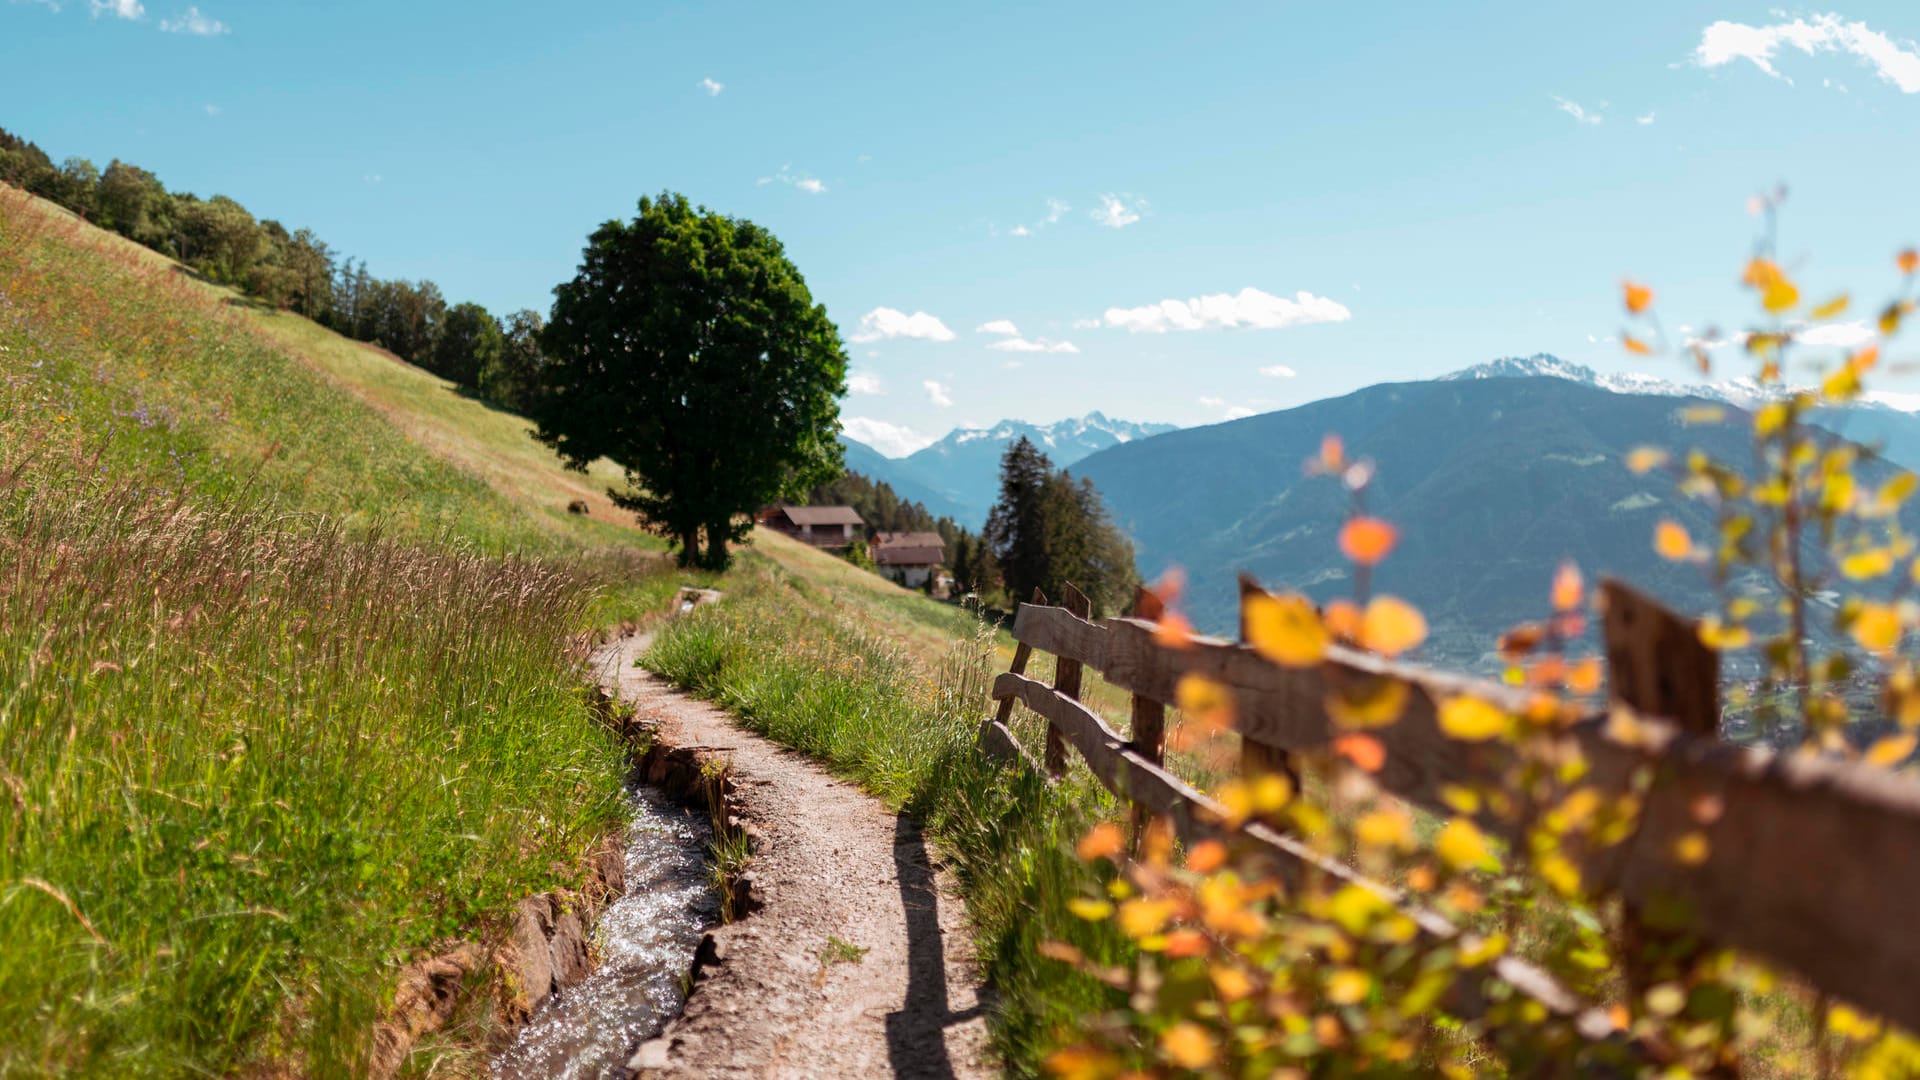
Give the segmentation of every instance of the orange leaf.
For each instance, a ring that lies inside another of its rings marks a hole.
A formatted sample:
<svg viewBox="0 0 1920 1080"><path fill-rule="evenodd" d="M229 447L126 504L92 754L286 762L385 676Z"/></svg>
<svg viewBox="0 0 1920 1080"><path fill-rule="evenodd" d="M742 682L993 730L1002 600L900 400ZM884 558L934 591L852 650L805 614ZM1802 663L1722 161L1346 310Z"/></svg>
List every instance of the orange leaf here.
<svg viewBox="0 0 1920 1080"><path fill-rule="evenodd" d="M1557 611L1569 611L1579 607L1584 593L1584 581L1578 568L1572 561L1562 562L1556 573L1550 593L1552 606Z"/></svg>
<svg viewBox="0 0 1920 1080"><path fill-rule="evenodd" d="M1093 827L1082 839L1077 846L1077 855L1081 860L1090 862L1101 858L1114 859L1125 849L1124 837L1119 827L1112 822L1103 822Z"/></svg>
<svg viewBox="0 0 1920 1080"><path fill-rule="evenodd" d="M1685 528L1676 522L1669 520L1662 520L1655 529L1654 548L1661 557L1674 561L1686 560L1693 554L1693 542Z"/></svg>
<svg viewBox="0 0 1920 1080"><path fill-rule="evenodd" d="M1186 865L1190 871L1201 874L1210 873L1226 863L1227 859L1227 849L1219 840L1204 840L1189 849Z"/></svg>
<svg viewBox="0 0 1920 1080"><path fill-rule="evenodd" d="M1899 268L1904 274L1913 274L1916 268L1920 268L1920 253L1913 249L1909 248L1900 252L1896 261Z"/></svg>
<svg viewBox="0 0 1920 1080"><path fill-rule="evenodd" d="M1397 529L1376 517L1358 516L1349 520L1342 529L1339 538L1339 549L1348 559L1359 565L1368 566L1376 565L1390 553L1397 541Z"/></svg>
<svg viewBox="0 0 1920 1080"><path fill-rule="evenodd" d="M1180 612L1170 612L1164 614L1154 627L1154 638L1157 644L1170 648L1185 648L1190 645L1194 630L1189 620Z"/></svg>
<svg viewBox="0 0 1920 1080"><path fill-rule="evenodd" d="M1652 351L1649 345L1629 335L1623 335L1622 344L1627 351L1636 355L1649 355Z"/></svg>
<svg viewBox="0 0 1920 1080"><path fill-rule="evenodd" d="M1391 596L1378 596L1370 602L1362 618L1360 641L1365 648L1390 657L1399 655L1419 645L1427 635L1427 624L1420 612L1407 602Z"/></svg>
<svg viewBox="0 0 1920 1080"><path fill-rule="evenodd" d="M1653 296L1653 292L1649 287L1630 281L1623 282L1624 300L1627 312L1635 315L1643 313L1651 303Z"/></svg>
<svg viewBox="0 0 1920 1080"><path fill-rule="evenodd" d="M1355 733L1340 736L1333 740L1332 748L1336 754L1346 758L1363 771L1369 773L1377 773L1385 764L1385 750L1379 740L1368 735Z"/></svg>
<svg viewBox="0 0 1920 1080"><path fill-rule="evenodd" d="M1323 620L1328 631L1335 637L1349 641L1356 641L1360 638L1362 618L1359 610L1353 602L1345 599L1336 599L1327 605L1323 614Z"/></svg>
<svg viewBox="0 0 1920 1080"><path fill-rule="evenodd" d="M1319 459L1319 466L1329 472L1336 472L1345 466L1345 458L1343 442L1338 435L1328 434L1323 438Z"/></svg>

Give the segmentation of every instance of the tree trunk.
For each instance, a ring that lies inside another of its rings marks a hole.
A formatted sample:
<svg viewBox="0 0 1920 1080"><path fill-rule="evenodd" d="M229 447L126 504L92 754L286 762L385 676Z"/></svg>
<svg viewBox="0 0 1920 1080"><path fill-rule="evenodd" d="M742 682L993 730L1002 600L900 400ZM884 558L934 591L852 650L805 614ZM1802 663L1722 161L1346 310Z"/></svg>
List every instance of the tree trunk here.
<svg viewBox="0 0 1920 1080"><path fill-rule="evenodd" d="M710 524L706 526L707 548L704 563L705 568L716 572L726 570L731 560L727 547L728 526L724 524L718 525Z"/></svg>
<svg viewBox="0 0 1920 1080"><path fill-rule="evenodd" d="M700 553L698 526L688 526L680 533L678 539L678 565L684 569L697 566Z"/></svg>

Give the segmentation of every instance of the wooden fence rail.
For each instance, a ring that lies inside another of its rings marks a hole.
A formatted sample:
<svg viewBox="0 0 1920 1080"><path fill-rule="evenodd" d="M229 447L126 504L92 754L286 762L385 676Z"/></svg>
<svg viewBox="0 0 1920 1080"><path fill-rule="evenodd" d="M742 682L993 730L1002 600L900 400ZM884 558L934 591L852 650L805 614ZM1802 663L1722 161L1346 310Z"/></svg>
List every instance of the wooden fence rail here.
<svg viewBox="0 0 1920 1080"><path fill-rule="evenodd" d="M1616 699L1654 717L1623 727L1600 714L1557 735L1590 766L1585 782L1604 794L1642 792L1640 823L1629 840L1587 853L1582 878L1591 892L1622 897L1630 911L1659 909L1667 932L1742 951L1800 976L1817 989L1920 1031L1920 935L1905 932L1920 889L1920 783L1870 766L1737 748L1717 740L1717 668L1686 623L1631 590L1607 583L1609 683ZM1133 618L1087 619L1072 611L1038 602L1019 607L1012 632L1019 645L1012 670L997 677L992 692L1000 710L981 724L981 749L1037 767L1008 727L1016 700L1048 720L1049 745L1072 745L1103 785L1144 812L1161 815L1187 840L1224 832L1217 804L1161 767L1161 718L1183 676L1197 673L1228 689L1235 702L1236 728L1246 743L1289 754L1324 750L1341 731L1327 709L1328 696L1353 680L1392 680L1407 688L1406 705L1397 723L1369 730L1386 752L1375 780L1395 797L1446 813L1444 786L1498 783L1514 750L1504 743L1452 739L1437 724L1438 705L1465 694L1518 713L1525 694L1500 684L1389 661L1337 646L1314 668L1282 668L1242 644L1199 636L1177 648L1155 640L1156 624ZM1078 700L1078 677L1050 687L1023 674L1034 649L1099 672L1111 685L1133 694L1133 737L1124 737ZM1510 957L1496 973L1592 1038L1605 1038L1612 1024L1535 968ZM1268 848L1283 862L1353 879L1352 872L1260 822L1232 830ZM1704 833L1710 854L1703 861L1676 858L1676 840ZM1409 910L1430 940L1458 934L1443 918ZM1064 763L1049 753L1045 771L1057 776Z"/></svg>

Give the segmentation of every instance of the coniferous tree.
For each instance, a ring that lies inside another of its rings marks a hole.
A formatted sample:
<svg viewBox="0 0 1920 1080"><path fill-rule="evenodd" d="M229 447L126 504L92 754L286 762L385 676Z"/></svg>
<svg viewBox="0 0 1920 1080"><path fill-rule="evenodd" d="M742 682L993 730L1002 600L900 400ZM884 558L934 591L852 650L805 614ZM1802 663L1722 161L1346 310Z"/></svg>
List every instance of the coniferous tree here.
<svg viewBox="0 0 1920 1080"><path fill-rule="evenodd" d="M1057 602L1068 583L1081 590L1091 601L1095 614L1122 609L1138 581L1130 542L1113 524L1101 498L1089 480L1075 481L1067 471L1054 472L1050 460L1024 437L1008 448L1002 462L1001 497L990 514L984 535L986 549L998 567L1010 602L1026 601L1036 588Z"/></svg>

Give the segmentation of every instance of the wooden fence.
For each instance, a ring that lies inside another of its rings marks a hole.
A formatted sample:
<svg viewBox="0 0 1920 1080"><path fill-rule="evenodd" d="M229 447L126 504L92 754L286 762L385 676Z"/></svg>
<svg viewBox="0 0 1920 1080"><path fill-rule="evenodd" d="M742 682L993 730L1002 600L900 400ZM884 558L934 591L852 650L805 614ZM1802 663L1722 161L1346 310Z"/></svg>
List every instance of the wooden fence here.
<svg viewBox="0 0 1920 1080"><path fill-rule="evenodd" d="M1920 937L1906 928L1920 895L1920 783L1876 767L1740 748L1718 741L1717 661L1688 623L1617 582L1602 585L1609 693L1644 719L1624 735L1601 714L1560 734L1591 768L1582 781L1605 793L1641 792L1638 827L1626 841L1586 853L1582 881L1590 893L1621 897L1629 913L1658 910L1663 933L1742 951L1801 978L1818 990L1920 1031ZM1062 776L1070 744L1105 787L1143 812L1162 816L1185 842L1229 833L1263 846L1289 867L1306 867L1372 888L1411 915L1430 944L1460 936L1448 922L1257 819L1229 830L1215 802L1163 768L1165 712L1183 675L1201 674L1231 692L1248 771L1286 767L1288 754L1325 750L1342 731L1327 711L1328 696L1354 680L1392 679L1409 692L1399 721L1370 731L1386 752L1375 782L1408 803L1452 814L1440 798L1446 785L1498 783L1514 750L1503 743L1452 739L1437 725L1437 704L1462 693L1519 713L1526 695L1515 688L1397 663L1335 645L1319 667L1283 668L1237 642L1199 637L1178 648L1158 641L1155 624L1134 617L1089 621L1086 599L1070 589L1064 606L1021 605L1012 630L1018 645L1010 669L993 683L998 713L982 722L981 751ZM1590 1039L1611 1038L1612 1020L1524 961L1508 956L1493 972ZM1132 695L1131 732L1124 737L1078 700L1084 666ZM1045 760L1034 761L1008 727L1017 701L1047 720ZM1057 656L1053 686L1025 676L1035 649ZM1676 858L1676 840L1704 833L1710 854L1703 861ZM1453 1002L1471 1015L1474 1002Z"/></svg>

